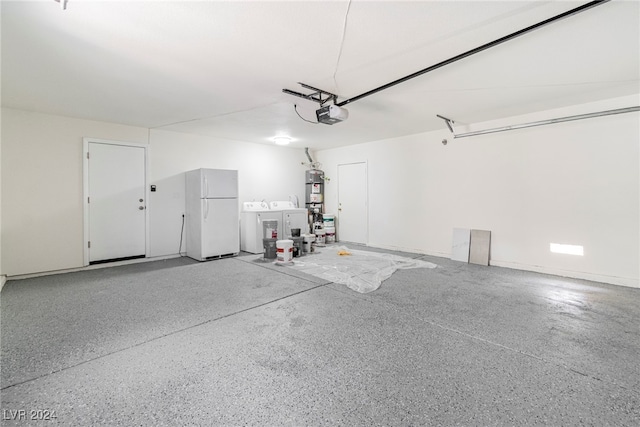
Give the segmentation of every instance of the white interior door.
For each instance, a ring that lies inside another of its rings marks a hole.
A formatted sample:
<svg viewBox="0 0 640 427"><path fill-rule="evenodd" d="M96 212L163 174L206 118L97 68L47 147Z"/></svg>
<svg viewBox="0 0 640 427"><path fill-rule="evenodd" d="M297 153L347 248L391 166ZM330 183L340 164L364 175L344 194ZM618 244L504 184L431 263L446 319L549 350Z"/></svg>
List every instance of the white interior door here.
<svg viewBox="0 0 640 427"><path fill-rule="evenodd" d="M365 244L367 244L368 236L367 189L367 164L363 162L361 163L355 163L338 165L338 238L342 241Z"/></svg>
<svg viewBox="0 0 640 427"><path fill-rule="evenodd" d="M139 146L89 141L86 145L87 155L85 176L87 181L85 189L87 209L86 210L88 226L87 246L89 263L101 262L139 257L144 257L146 252L146 238L145 147Z"/></svg>

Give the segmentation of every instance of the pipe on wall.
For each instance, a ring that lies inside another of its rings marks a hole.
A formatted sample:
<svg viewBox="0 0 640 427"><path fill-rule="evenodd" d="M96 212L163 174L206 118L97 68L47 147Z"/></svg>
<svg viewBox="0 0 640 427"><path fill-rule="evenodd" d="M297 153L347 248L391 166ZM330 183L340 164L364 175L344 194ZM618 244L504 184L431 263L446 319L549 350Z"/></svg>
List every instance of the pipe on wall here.
<svg viewBox="0 0 640 427"><path fill-rule="evenodd" d="M309 153L309 148L307 147L305 147L305 153L310 163L314 163Z"/></svg>

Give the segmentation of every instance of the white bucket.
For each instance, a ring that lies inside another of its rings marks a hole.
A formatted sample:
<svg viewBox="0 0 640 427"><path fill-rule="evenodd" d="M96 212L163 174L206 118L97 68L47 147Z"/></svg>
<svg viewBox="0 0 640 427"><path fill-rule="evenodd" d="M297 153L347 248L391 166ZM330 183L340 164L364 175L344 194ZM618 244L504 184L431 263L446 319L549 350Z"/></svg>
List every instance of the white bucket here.
<svg viewBox="0 0 640 427"><path fill-rule="evenodd" d="M301 237L303 237L303 251L309 253L311 252L311 245L315 240L316 237L315 234L305 234Z"/></svg>
<svg viewBox="0 0 640 427"><path fill-rule="evenodd" d="M324 229L317 229L316 231L315 229L316 239L316 243L320 246L321 246L325 244L325 240L326 234Z"/></svg>
<svg viewBox="0 0 640 427"><path fill-rule="evenodd" d="M326 243L334 243L336 240L336 231L335 227L329 227L325 226L324 231L325 229L325 239Z"/></svg>
<svg viewBox="0 0 640 427"><path fill-rule="evenodd" d="M291 264L293 261L293 240L277 240L276 245L277 255L276 262L280 264Z"/></svg>
<svg viewBox="0 0 640 427"><path fill-rule="evenodd" d="M331 214L323 214L323 220L324 226L325 228L330 227L335 227L335 215Z"/></svg>
<svg viewBox="0 0 640 427"><path fill-rule="evenodd" d="M322 203L323 199L323 198L322 194L310 194L309 197L309 202L312 203Z"/></svg>
<svg viewBox="0 0 640 427"><path fill-rule="evenodd" d="M293 257L299 257L303 255L303 237L299 236L295 237L290 238L293 242Z"/></svg>

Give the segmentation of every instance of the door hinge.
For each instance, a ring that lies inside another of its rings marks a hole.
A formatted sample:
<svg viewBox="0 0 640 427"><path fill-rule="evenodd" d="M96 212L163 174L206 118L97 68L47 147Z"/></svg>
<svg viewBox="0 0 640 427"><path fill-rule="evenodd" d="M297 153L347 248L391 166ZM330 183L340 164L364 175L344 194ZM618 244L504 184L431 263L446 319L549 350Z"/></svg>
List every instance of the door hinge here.
<svg viewBox="0 0 640 427"><path fill-rule="evenodd" d="M90 197L87 197L87 203L90 203Z"/></svg>
<svg viewBox="0 0 640 427"><path fill-rule="evenodd" d="M86 158L89 159L90 159L90 155L88 151L86 154Z"/></svg>
<svg viewBox="0 0 640 427"><path fill-rule="evenodd" d="M91 246L91 244L89 240L88 242L88 248L92 247Z"/></svg>

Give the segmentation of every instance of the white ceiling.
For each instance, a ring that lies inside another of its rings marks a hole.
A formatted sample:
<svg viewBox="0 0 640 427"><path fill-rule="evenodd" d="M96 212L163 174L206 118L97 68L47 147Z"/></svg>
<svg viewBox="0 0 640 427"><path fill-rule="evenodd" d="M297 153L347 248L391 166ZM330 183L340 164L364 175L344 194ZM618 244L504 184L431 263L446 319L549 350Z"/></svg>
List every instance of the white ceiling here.
<svg viewBox="0 0 640 427"><path fill-rule="evenodd" d="M585 3L568 1L255 1L105 1L69 0L65 11L54 0L2 2L2 106L12 108L267 144L276 135L292 136L292 146L321 149L446 128L436 113L453 119L458 123L472 123L563 106L640 93L640 1L613 0L447 66L349 104L350 119L332 126L305 122L293 111L296 103L301 116L315 122L316 103L282 93L283 88L310 93L296 83L301 82L338 94L340 102Z"/></svg>

